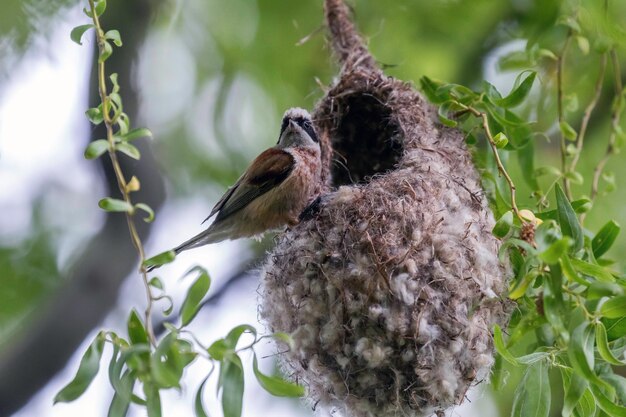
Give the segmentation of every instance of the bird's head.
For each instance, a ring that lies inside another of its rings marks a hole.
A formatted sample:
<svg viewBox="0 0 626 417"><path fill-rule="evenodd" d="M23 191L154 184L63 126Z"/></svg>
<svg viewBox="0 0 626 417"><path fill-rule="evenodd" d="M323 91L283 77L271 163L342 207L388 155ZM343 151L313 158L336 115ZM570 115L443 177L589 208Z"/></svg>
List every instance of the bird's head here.
<svg viewBox="0 0 626 417"><path fill-rule="evenodd" d="M281 148L293 147L294 146L319 147L319 140L314 128L310 114L305 110L301 108L291 108L286 111L283 117L279 138L277 146Z"/></svg>

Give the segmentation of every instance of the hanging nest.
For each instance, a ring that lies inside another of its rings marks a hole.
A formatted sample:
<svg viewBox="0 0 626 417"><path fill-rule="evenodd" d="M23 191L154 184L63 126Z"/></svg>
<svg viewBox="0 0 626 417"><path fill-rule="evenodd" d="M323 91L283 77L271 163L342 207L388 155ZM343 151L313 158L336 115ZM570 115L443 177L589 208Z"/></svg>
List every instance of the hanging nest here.
<svg viewBox="0 0 626 417"><path fill-rule="evenodd" d="M493 362L492 326L505 321L504 301L498 296L504 292L507 270L498 261L499 242L491 234L494 221L461 132L438 125L436 112L410 85L383 75L350 21L348 10L341 0L326 0L325 9L332 47L342 67L340 77L316 107L313 116L322 144L323 180L328 190L298 226L280 236L262 271L262 297L261 314L272 330L291 333L294 344L281 358L286 373L307 387L309 401L348 416L426 416L462 402L469 387L485 378Z"/></svg>

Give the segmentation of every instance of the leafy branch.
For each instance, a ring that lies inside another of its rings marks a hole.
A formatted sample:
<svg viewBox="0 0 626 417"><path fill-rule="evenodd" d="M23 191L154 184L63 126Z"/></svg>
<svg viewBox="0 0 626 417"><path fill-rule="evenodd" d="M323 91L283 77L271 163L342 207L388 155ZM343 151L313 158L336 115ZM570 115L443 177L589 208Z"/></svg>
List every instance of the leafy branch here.
<svg viewBox="0 0 626 417"><path fill-rule="evenodd" d="M219 339L207 347L187 329L198 313L210 289L211 279L205 268L197 266L188 271L183 277L195 277L179 309L177 324L165 323L166 332L159 339L154 334L151 314L155 303L162 300L169 302L163 312L168 317L174 309L173 299L166 294L163 283L158 277L148 278L148 267L173 262L175 255L171 250L146 260L143 245L136 231L135 219L140 210L148 214L143 220L150 223L154 218L153 210L145 203L133 203L132 194L140 189L139 179L134 176L127 180L122 171L118 158L118 152L137 160L141 157L140 152L131 142L142 137L152 136L146 128L131 129L129 117L124 110L116 73L108 78L112 86L108 90L105 63L113 52L113 46L123 46L119 30L104 30L99 19L106 10L107 0L88 0L89 8L83 11L93 22L73 28L71 38L80 45L83 33L94 28L98 48L97 73L98 89L101 101L97 107L88 109L86 115L94 125L104 124L108 137L91 142L85 151L86 159L94 159L108 153L116 177L121 199L108 197L101 199L98 206L109 212L125 213L131 238L140 259L140 270L147 297L147 305L142 318L134 309L130 312L127 322L127 338L106 330L100 331L84 354L75 377L55 396L55 402L70 402L81 396L99 372L101 359L105 346L111 346L112 354L108 368L108 376L114 392L108 415L112 417L125 417L131 404L146 408L149 417L162 416L160 392L167 389L181 389L184 370L198 358L208 360L212 367L196 391L194 406L196 417L206 416L202 399L206 382L213 374L215 369L219 368L218 391L225 417L241 417L244 385L244 370L240 354L250 350L253 355L252 370L261 387L275 396L298 397L303 395L304 388L278 376L266 375L260 371L254 347L268 336L258 336L255 328L249 325L236 326L226 337ZM289 335L279 333L270 336L287 346L292 343ZM251 334L254 340L243 347L237 348L243 334Z"/></svg>
<svg viewBox="0 0 626 417"><path fill-rule="evenodd" d="M155 298L152 293L144 264L145 252L134 222L134 217L138 209L143 210L149 214L145 221L152 221L154 217L152 209L144 203L133 205L130 193L140 189L140 182L134 175L130 181L126 180L118 161L117 152L121 152L135 159L140 159L140 154L138 149L128 142L143 136L152 136L148 129L137 129L129 132L129 123L128 116L124 113L117 80L117 74L113 74L110 78L113 85L111 95L107 92L105 62L112 53L111 41L118 47L123 45L118 30L112 30L105 33L101 26L99 18L106 8L106 1L89 0L90 12L95 28L96 38L99 51L98 66L98 88L101 101L99 111L93 112L99 120L101 116L107 131L107 149L124 203L108 198L100 201L100 207L108 211L124 211L126 216L131 240L138 253L140 261L140 271L147 296L147 305L145 311L145 321L149 340L152 345L156 344L152 326L151 314Z"/></svg>
<svg viewBox="0 0 626 417"><path fill-rule="evenodd" d="M578 19L579 15L589 16L589 12L565 13L544 36L550 39L559 39L565 25L566 35L558 53L545 47L551 44L538 35L529 40L524 52L514 52L521 71L510 94L504 98L490 83L483 82L482 89L475 91L461 85L438 82L425 77L421 79L422 90L429 100L439 106L439 119L443 125L461 128L466 134L466 142L474 152L476 164L482 171L483 179L497 220L492 233L502 241L500 259L510 261L512 272L508 296L518 304L506 329L494 328L494 344L498 354L492 375L492 386L499 391L504 384L505 367L524 372L515 392L511 416L516 417L548 417L553 393L548 379L550 370L558 371L563 383L562 416L626 416L626 379L614 368L626 366L626 277L614 268L615 262L606 256L620 233L620 226L610 219L596 232L583 228L582 221L599 193L599 183L609 158L619 151L624 137L620 124L625 101L617 52L618 38L600 38L594 41L594 54L590 53L589 33ZM585 140L592 118L601 116L594 112L601 100L609 58L613 68L615 92L610 117L610 134L605 154L595 167L590 198L582 197L574 201L571 183L582 183L583 177L576 170L587 144ZM566 113L574 110L566 104L564 74L566 55L573 52L570 47L574 40L585 57L599 67L589 102L582 113L578 134L566 120ZM556 95L555 120L559 127L559 151L557 164L535 168L535 137L550 138L550 134L537 129L538 124L519 115L516 108L531 114L550 107L540 100L548 100ZM505 167L512 155L517 156L523 180L530 186L537 201L537 212L516 202L515 179ZM540 95L528 100L536 74L556 66L556 85L540 85ZM491 151L489 156L478 147L477 134L484 137ZM553 176L545 187L537 180L546 175ZM510 201L505 200L502 186L509 189ZM495 172L505 178L499 182ZM557 206L550 210L551 201Z"/></svg>

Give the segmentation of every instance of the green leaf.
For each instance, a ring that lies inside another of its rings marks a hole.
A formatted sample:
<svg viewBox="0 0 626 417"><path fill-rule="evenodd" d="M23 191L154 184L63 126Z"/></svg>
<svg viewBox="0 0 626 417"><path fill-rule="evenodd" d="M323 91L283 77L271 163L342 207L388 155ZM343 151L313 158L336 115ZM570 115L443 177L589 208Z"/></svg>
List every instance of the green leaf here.
<svg viewBox="0 0 626 417"><path fill-rule="evenodd" d="M107 1L105 0L97 0L95 6L95 13L98 17L102 15L106 9L107 3Z"/></svg>
<svg viewBox="0 0 626 417"><path fill-rule="evenodd" d="M596 414L596 402L590 389L588 387L584 393L574 411L575 417L594 417Z"/></svg>
<svg viewBox="0 0 626 417"><path fill-rule="evenodd" d="M172 333L169 333L160 341L154 353L150 359L150 363L151 373L155 382L159 388L180 388L180 382L175 368L175 364L172 363L172 351L176 342L176 334Z"/></svg>
<svg viewBox="0 0 626 417"><path fill-rule="evenodd" d="M125 347L117 360L116 360L118 348L117 344L114 347L114 353L109 368L109 378L112 386L117 394L124 399L130 399L121 382L122 370L125 364L131 369L142 372L148 369L147 359L149 356L150 350L150 346L146 344L137 344L129 347Z"/></svg>
<svg viewBox="0 0 626 417"><path fill-rule="evenodd" d="M515 366L519 366L519 363L515 357L509 352L503 339L501 327L497 323L494 327L494 346L498 354L504 359L511 364Z"/></svg>
<svg viewBox="0 0 626 417"><path fill-rule="evenodd" d="M268 376L262 373L258 368L258 363L256 354L253 355L253 370L254 374L262 388L274 396L285 397L300 397L304 395L304 387L285 380L279 376Z"/></svg>
<svg viewBox="0 0 626 417"><path fill-rule="evenodd" d="M126 135L122 136L122 140L127 141L132 141L139 138L148 137L153 137L152 133L149 129L145 128L137 128L130 130Z"/></svg>
<svg viewBox="0 0 626 417"><path fill-rule="evenodd" d="M626 296L619 296L608 299L601 307L600 311L603 317L611 319L621 318L626 317Z"/></svg>
<svg viewBox="0 0 626 417"><path fill-rule="evenodd" d="M133 206L129 203L123 200L115 199L107 197L100 200L98 204L100 208L108 212L124 212L133 213Z"/></svg>
<svg viewBox="0 0 626 417"><path fill-rule="evenodd" d="M569 368L561 368L562 377L565 391L563 407L561 413L562 417L570 417L589 385L588 381L578 374L576 373L572 373Z"/></svg>
<svg viewBox="0 0 626 417"><path fill-rule="evenodd" d="M590 388L598 406L611 417L626 417L626 407L620 406L616 404L611 400L601 391L599 387L591 385Z"/></svg>
<svg viewBox="0 0 626 417"><path fill-rule="evenodd" d="M124 142L120 142L115 145L116 150L121 152L134 159L139 160L141 156L141 155L138 149L133 145L129 143Z"/></svg>
<svg viewBox="0 0 626 417"><path fill-rule="evenodd" d="M458 123L454 120L450 119L448 115L454 105L452 101L447 101L439 106L438 113L439 121L444 125L448 127L456 127Z"/></svg>
<svg viewBox="0 0 626 417"><path fill-rule="evenodd" d="M617 397L621 404L626 404L626 378L620 375L614 374L606 374L602 377L615 389Z"/></svg>
<svg viewBox="0 0 626 417"><path fill-rule="evenodd" d="M595 299L599 299L603 297L610 297L619 296L624 294L623 288L619 285L615 283L611 282L593 282L589 287L587 291L587 299L591 300Z"/></svg>
<svg viewBox="0 0 626 417"><path fill-rule="evenodd" d="M536 76L536 72L531 71L527 77L506 97L499 100L492 100L498 106L507 108L514 107L522 103L530 91L534 82ZM517 85L522 76L526 72L522 72L517 78L515 84Z"/></svg>
<svg viewBox="0 0 626 417"><path fill-rule="evenodd" d="M140 209L144 211L149 215L143 219L146 223L149 223L153 221L155 217L154 211L151 208L151 207L144 203L139 203L135 205L135 209Z"/></svg>
<svg viewBox="0 0 626 417"><path fill-rule="evenodd" d="M127 134L128 134L129 130L130 121L127 115L127 114L122 112L121 114L120 112L118 119L117 118L117 123L119 127L119 132L118 132L122 137Z"/></svg>
<svg viewBox="0 0 626 417"><path fill-rule="evenodd" d="M127 415L131 400L133 388L136 380L128 369L121 378L119 385L119 389L127 393L125 396L120 395L117 391L114 394L108 412L108 417L124 417Z"/></svg>
<svg viewBox="0 0 626 417"><path fill-rule="evenodd" d="M571 205L575 212L579 214L581 213L588 212L592 207L592 202L587 198L584 198L571 202ZM557 220L558 216L557 210L551 210L543 212L536 213L537 217L543 220Z"/></svg>
<svg viewBox="0 0 626 417"><path fill-rule="evenodd" d="M571 141L575 141L577 137L577 133L575 129L567 122L565 121L561 121L559 125L560 129L562 133L566 139Z"/></svg>
<svg viewBox="0 0 626 417"><path fill-rule="evenodd" d="M551 389L547 367L543 360L528 367L524 375L515 392L512 410L511 417L548 417L550 408L551 396Z"/></svg>
<svg viewBox="0 0 626 417"><path fill-rule="evenodd" d="M107 41L105 40L102 45L102 49L100 49L98 61L100 63L104 63L111 55L113 51L111 44Z"/></svg>
<svg viewBox="0 0 626 417"><path fill-rule="evenodd" d="M187 340L178 339L176 333L172 332L166 335L159 343L154 353L150 359L150 366L153 378L159 388L180 388L180 383L185 367L189 365L195 358L196 354L193 350L193 346Z"/></svg>
<svg viewBox="0 0 626 417"><path fill-rule="evenodd" d="M191 322L198 312L201 306L201 301L207 293L210 287L211 281L207 271L203 268L199 267L195 267L185 275L187 275L193 272L199 272L199 275L189 289L180 310L181 322L181 326L185 326Z"/></svg>
<svg viewBox="0 0 626 417"><path fill-rule="evenodd" d="M626 335L626 316L618 319L612 319L602 318L601 321L605 326L607 330L607 334L609 341L612 341L620 338Z"/></svg>
<svg viewBox="0 0 626 417"><path fill-rule="evenodd" d="M161 401L158 387L152 384L144 383L143 387L146 398L146 405L148 417L162 417Z"/></svg>
<svg viewBox="0 0 626 417"><path fill-rule="evenodd" d="M79 368L73 380L57 393L54 399L54 403L63 402L70 402L81 396L89 386L99 371L100 361L103 352L104 340L104 336L101 331L92 342L83 356L80 362Z"/></svg>
<svg viewBox="0 0 626 417"><path fill-rule="evenodd" d="M572 245L572 239L565 235L564 237L551 244L547 249L539 254L539 258L545 263L553 265L558 263L560 258L567 254L567 252Z"/></svg>
<svg viewBox="0 0 626 417"><path fill-rule="evenodd" d="M581 185L584 183L584 179L582 175L578 172L574 171L569 172L565 173L565 178L569 179L572 183L576 184Z"/></svg>
<svg viewBox="0 0 626 417"><path fill-rule="evenodd" d="M136 310L133 308L129 317L127 324L127 328L130 342L134 345L139 344L150 344L147 332L143 323Z"/></svg>
<svg viewBox="0 0 626 417"><path fill-rule="evenodd" d="M85 114L90 122L95 125L98 125L103 122L103 117L101 109L98 107L94 107L96 108L90 108L86 110Z"/></svg>
<svg viewBox="0 0 626 417"><path fill-rule="evenodd" d="M584 55L588 54L590 49L590 45L589 41L586 37L582 36L578 35L580 36L576 36L576 38L577 44L580 50Z"/></svg>
<svg viewBox="0 0 626 417"><path fill-rule="evenodd" d="M528 365L544 360L550 357L552 355L548 352L534 352L517 358L517 362L521 364Z"/></svg>
<svg viewBox="0 0 626 417"><path fill-rule="evenodd" d="M90 143L87 147L84 153L84 157L87 159L95 159L99 157L106 152L109 148L109 144L107 140L103 139L99 139Z"/></svg>
<svg viewBox="0 0 626 417"><path fill-rule="evenodd" d="M513 212L509 210L502 215L498 220L494 226L492 230L493 235L499 238L503 238L508 234L513 224Z"/></svg>
<svg viewBox="0 0 626 417"><path fill-rule="evenodd" d="M616 280L613 276L608 270L603 267L584 261L575 258L571 258L572 264L576 270L585 275L593 277L600 281L607 282L613 282Z"/></svg>
<svg viewBox="0 0 626 417"><path fill-rule="evenodd" d="M209 374L202 382L197 391L195 396L194 403L194 407L195 417L208 417L203 405L202 398L202 394L204 390L205 385L211 375Z"/></svg>
<svg viewBox="0 0 626 417"><path fill-rule="evenodd" d="M150 279L149 284L152 287L163 291L164 287L163 283L160 278L156 277L154 277Z"/></svg>
<svg viewBox="0 0 626 417"><path fill-rule="evenodd" d="M539 274L539 270L534 269L529 272L518 282L516 286L511 289L509 294L509 298L516 300L524 296L529 285L533 283Z"/></svg>
<svg viewBox="0 0 626 417"><path fill-rule="evenodd" d="M257 333L255 327L245 324L234 327L225 338L219 339L212 344L207 350L210 356L214 359L220 361L224 360L224 357L228 355L229 352L234 352L241 336L245 331L252 333L256 340Z"/></svg>
<svg viewBox="0 0 626 417"><path fill-rule="evenodd" d="M600 322L595 325L596 332L595 333L596 339L596 343L600 356L607 362L613 365L620 366L625 365L626 363L622 361L615 357L609 346L608 342L608 338L606 329L603 323Z"/></svg>
<svg viewBox="0 0 626 417"><path fill-rule="evenodd" d="M594 330L590 323L585 321L578 326L572 333L569 343L568 354L570 361L575 372L589 381L596 384L606 387L608 384L597 376L594 371L594 342L595 344Z"/></svg>
<svg viewBox="0 0 626 417"><path fill-rule="evenodd" d="M235 349L239 340L241 336L244 332L249 332L254 335L255 339L257 334L256 329L252 326L247 324L243 324L233 328L228 334L225 339L226 345L231 349Z"/></svg>
<svg viewBox="0 0 626 417"><path fill-rule="evenodd" d="M565 26L569 28L574 34L579 34L582 30L579 23L578 22L575 17L563 15L558 18L556 24Z"/></svg>
<svg viewBox="0 0 626 417"><path fill-rule="evenodd" d="M208 347L207 351L212 358L219 361L223 360L225 355L229 348L226 344L226 340L222 338L217 340Z"/></svg>
<svg viewBox="0 0 626 417"><path fill-rule="evenodd" d="M122 42L120 34L118 30L110 30L105 33L105 38L112 41L117 47L121 47L122 46Z"/></svg>
<svg viewBox="0 0 626 417"><path fill-rule="evenodd" d="M242 409L242 401L244 389L243 367L240 359L238 355L232 354L222 362L220 377L222 388L222 405L224 417L241 417Z"/></svg>
<svg viewBox="0 0 626 417"><path fill-rule="evenodd" d="M120 89L118 79L118 73L112 73L109 77L111 81L113 87L111 93L111 95L116 94L118 94Z"/></svg>
<svg viewBox="0 0 626 417"><path fill-rule="evenodd" d="M448 100L450 98L437 93L437 89L443 84L441 82L435 81L425 76L423 76L420 80L421 89L431 103L436 104L440 104Z"/></svg>
<svg viewBox="0 0 626 417"><path fill-rule="evenodd" d="M595 258L599 258L608 251L615 241L620 231L620 226L615 221L611 220L601 228L595 236L592 241L592 247Z"/></svg>
<svg viewBox="0 0 626 417"><path fill-rule="evenodd" d="M573 245L571 249L573 253L578 252L583 246L583 232L575 212L560 186L559 184L555 184L555 189L557 205L557 218L562 231L565 236L570 236L573 240Z"/></svg>
<svg viewBox="0 0 626 417"><path fill-rule="evenodd" d="M500 355L496 355L494 359L494 365L492 366L490 380L491 386L495 393L501 391L505 384L505 380L508 373L504 370L503 365L503 360Z"/></svg>
<svg viewBox="0 0 626 417"><path fill-rule="evenodd" d="M93 24L84 24L86 25L81 25L73 28L70 34L70 36L71 40L80 45L82 45L82 44L81 40L84 33L88 30L95 27Z"/></svg>
<svg viewBox="0 0 626 417"><path fill-rule="evenodd" d="M501 149L505 147L509 142L508 138L507 137L504 133L500 132L493 137L493 139L494 143L497 148Z"/></svg>
<svg viewBox="0 0 626 417"><path fill-rule="evenodd" d="M565 340L567 340L568 335L562 318L567 314L562 291L562 284L563 276L558 264L550 266L550 275L544 278L543 293L543 299L544 315L554 330Z"/></svg>
<svg viewBox="0 0 626 417"><path fill-rule="evenodd" d="M570 257L566 254L560 257L559 262L562 271L565 276L570 282L574 282L580 284L584 286L590 286L590 282L589 282L579 275L572 264Z"/></svg>
<svg viewBox="0 0 626 417"><path fill-rule="evenodd" d="M173 250L169 250L161 253L150 258L145 260L142 265L146 267L154 266L158 266L173 262L176 258L176 254Z"/></svg>

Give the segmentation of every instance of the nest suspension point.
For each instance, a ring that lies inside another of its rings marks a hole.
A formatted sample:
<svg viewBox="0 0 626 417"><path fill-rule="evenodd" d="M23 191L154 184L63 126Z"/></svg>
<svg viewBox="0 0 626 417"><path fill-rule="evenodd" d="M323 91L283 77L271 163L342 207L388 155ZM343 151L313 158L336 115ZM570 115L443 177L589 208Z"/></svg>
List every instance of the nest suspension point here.
<svg viewBox="0 0 626 417"><path fill-rule="evenodd" d="M322 196L318 212L281 236L263 268L261 313L271 330L292 333L294 347L280 357L286 372L306 386L309 402L347 417L427 416L462 402L469 387L487 376L493 362L492 326L507 320L502 298L508 270L498 262L499 242L490 234L494 221L461 132L438 125L436 112L409 84L384 76L350 20L349 10L341 0L325 0L325 11L332 49L342 69L338 80L317 105L313 115L322 144L323 180L328 192Z"/></svg>

